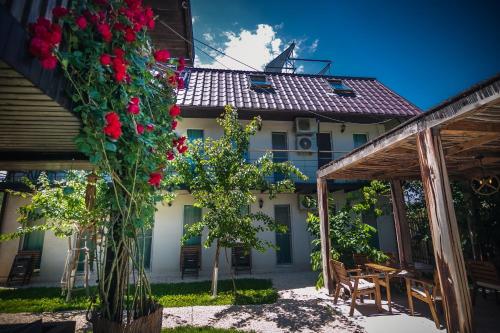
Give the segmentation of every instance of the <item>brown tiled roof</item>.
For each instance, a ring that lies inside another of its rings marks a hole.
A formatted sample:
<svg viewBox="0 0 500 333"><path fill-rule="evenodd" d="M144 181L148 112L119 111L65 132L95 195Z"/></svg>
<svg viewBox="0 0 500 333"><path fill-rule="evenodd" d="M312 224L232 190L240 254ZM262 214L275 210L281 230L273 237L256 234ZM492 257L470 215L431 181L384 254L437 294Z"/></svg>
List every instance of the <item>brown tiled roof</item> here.
<svg viewBox="0 0 500 333"><path fill-rule="evenodd" d="M227 104L231 104L241 110L271 110L283 112L305 112L310 111L323 114L345 114L376 115L403 117L411 117L421 113L420 109L373 78L323 76L315 75L276 73L265 73L273 88L272 90L260 90L250 89L249 74L264 74L259 72L196 68L189 68L186 89L180 91L176 101L183 106L206 108L222 107ZM354 95L341 95L334 92L327 81L332 78L341 79L343 83L353 89Z"/></svg>

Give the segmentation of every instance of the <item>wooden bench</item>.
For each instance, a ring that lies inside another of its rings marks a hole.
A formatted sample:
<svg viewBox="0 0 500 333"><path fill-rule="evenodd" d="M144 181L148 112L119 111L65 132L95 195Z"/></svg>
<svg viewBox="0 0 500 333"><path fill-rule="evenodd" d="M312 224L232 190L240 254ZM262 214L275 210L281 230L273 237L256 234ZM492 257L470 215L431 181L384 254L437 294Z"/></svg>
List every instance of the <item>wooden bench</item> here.
<svg viewBox="0 0 500 333"><path fill-rule="evenodd" d="M407 276L406 278L405 276L408 301L411 315L414 316L414 312L413 297L428 304L434 323L439 330L440 324L436 309L436 304L438 301L442 301L441 290L437 272L434 272L434 281L430 281Z"/></svg>
<svg viewBox="0 0 500 333"><path fill-rule="evenodd" d="M201 245L191 245L187 246L182 246L181 249L180 265L181 269L181 278L183 279L185 275L192 275L198 277L199 275L199 271L201 267Z"/></svg>
<svg viewBox="0 0 500 333"><path fill-rule="evenodd" d="M242 272L249 272L251 275L252 266L251 253L251 249L246 248L242 246L236 246L232 248L232 267L235 273Z"/></svg>
<svg viewBox="0 0 500 333"><path fill-rule="evenodd" d="M6 282L8 286L17 285L24 285L29 283L34 271L40 267L41 257L41 251L19 251L16 255L14 259Z"/></svg>

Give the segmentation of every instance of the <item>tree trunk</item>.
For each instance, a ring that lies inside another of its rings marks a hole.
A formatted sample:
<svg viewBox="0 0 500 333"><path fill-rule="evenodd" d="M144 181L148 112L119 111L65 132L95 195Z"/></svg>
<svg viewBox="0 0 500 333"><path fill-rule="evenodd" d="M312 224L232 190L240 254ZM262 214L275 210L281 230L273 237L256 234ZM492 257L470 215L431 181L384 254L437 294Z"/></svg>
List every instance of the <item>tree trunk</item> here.
<svg viewBox="0 0 500 333"><path fill-rule="evenodd" d="M212 278L212 298L217 298L217 287L218 279L219 261L220 245L219 240L217 240L216 247L216 251L214 261L213 271Z"/></svg>

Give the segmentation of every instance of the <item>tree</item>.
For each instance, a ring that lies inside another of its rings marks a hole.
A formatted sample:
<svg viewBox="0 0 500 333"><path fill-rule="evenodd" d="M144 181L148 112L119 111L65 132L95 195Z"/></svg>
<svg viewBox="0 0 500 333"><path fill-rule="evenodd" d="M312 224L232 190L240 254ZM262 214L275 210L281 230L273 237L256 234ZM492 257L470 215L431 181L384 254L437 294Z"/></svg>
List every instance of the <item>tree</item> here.
<svg viewBox="0 0 500 333"><path fill-rule="evenodd" d="M0 240L10 240L33 232L50 230L54 232L57 237L68 237L68 248L71 254L68 259L62 279L65 283L62 287L68 301L71 297L71 293L74 285L74 279L80 254L80 250L83 246L83 237L86 235L95 241L97 233L96 227L102 225L109 215L107 204L103 199L106 185L103 180L99 180L95 174L81 171L68 171L63 180L51 182L43 171L35 184L26 179L24 180L30 191L26 192L10 192L14 195L31 199L28 204L19 208L19 216L18 221L21 225L15 233L1 235ZM91 258L96 259L95 247L89 254Z"/></svg>
<svg viewBox="0 0 500 333"><path fill-rule="evenodd" d="M328 197L329 229L329 234L331 242L331 258L348 263L352 263L352 253L364 254L370 257L373 261L378 262L388 259L383 253L372 245L372 240L376 235L376 229L373 227L363 222L363 216L371 215L377 217L383 214L383 208L379 202L379 197L388 193L389 189L388 185L379 181L372 181L369 186L365 186L360 190L348 193L346 204L340 208L335 206L332 195ZM316 285L317 289L324 285L323 276L321 272L322 266L320 231L320 223L318 211L308 212L307 222L308 226L308 230L314 238L312 242L313 248L311 255L311 263L314 271L320 271ZM316 200L312 199L307 205L311 207L316 207Z"/></svg>
<svg viewBox="0 0 500 333"><path fill-rule="evenodd" d="M255 118L244 126L239 122L237 110L227 105L223 114L216 122L223 128L223 136L218 139L195 140L189 147L188 153L181 158L177 159L174 167L177 173L177 183L185 185L194 197L196 206L207 210L200 221L188 227L183 241L200 234L205 227L209 231L204 246L209 247L215 242L216 249L212 277L212 296L217 297L217 285L220 251L221 247L230 248L238 244L261 251L275 245L258 237L258 232L269 231L285 231L283 226L277 224L274 219L262 212L250 213L247 209L251 203L256 201L256 191L266 192L272 200L278 193L294 191L293 175L299 179L307 179L291 162L275 163L271 153L267 153L254 162L249 162L245 157L248 151L250 137L256 134L261 125L261 118ZM271 180L276 172L282 180L275 182Z"/></svg>

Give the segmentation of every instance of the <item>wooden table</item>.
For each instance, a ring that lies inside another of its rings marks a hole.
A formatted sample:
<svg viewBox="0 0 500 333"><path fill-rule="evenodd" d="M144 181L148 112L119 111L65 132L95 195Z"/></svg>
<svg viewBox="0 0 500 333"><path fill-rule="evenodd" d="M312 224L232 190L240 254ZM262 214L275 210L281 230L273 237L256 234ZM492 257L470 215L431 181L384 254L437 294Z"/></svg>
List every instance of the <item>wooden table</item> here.
<svg viewBox="0 0 500 333"><path fill-rule="evenodd" d="M383 273L383 278L380 279L379 282L380 285L386 288L386 292L389 311L390 312L392 313L391 298L390 282L390 278L395 275L398 271L398 269L393 267L387 266L382 265L374 263L366 263L365 266L368 270L379 273Z"/></svg>

